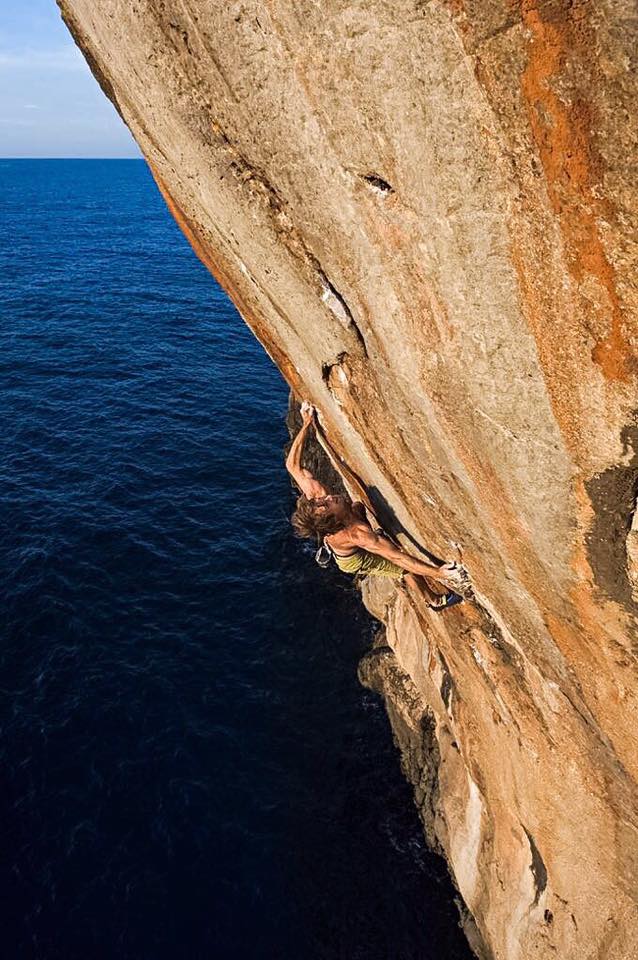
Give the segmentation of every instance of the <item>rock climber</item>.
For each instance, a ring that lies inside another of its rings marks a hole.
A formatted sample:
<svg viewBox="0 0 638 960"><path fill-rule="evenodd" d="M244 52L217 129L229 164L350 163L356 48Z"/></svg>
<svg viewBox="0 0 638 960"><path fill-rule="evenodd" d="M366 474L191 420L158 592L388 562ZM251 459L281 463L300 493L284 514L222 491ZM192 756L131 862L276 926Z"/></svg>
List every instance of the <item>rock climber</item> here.
<svg viewBox="0 0 638 960"><path fill-rule="evenodd" d="M333 556L339 569L346 573L390 577L420 591L433 609L442 610L461 602L464 598L454 591L464 584L464 572L453 562L439 566L414 558L371 527L367 519L363 503L353 501L346 495L331 495L309 470L302 467L302 451L307 435L314 425L315 409L305 402L301 407L302 426L291 446L286 461L286 468L301 491L291 522L297 536L317 540L320 546L325 545Z"/></svg>

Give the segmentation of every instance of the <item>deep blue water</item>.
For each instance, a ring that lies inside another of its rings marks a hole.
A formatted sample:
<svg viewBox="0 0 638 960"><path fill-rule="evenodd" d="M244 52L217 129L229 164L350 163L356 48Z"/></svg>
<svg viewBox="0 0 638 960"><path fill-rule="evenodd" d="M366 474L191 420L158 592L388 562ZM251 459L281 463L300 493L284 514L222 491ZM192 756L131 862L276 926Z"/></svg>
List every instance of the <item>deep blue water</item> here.
<svg viewBox="0 0 638 960"><path fill-rule="evenodd" d="M283 466L285 386L222 292L197 260L168 214L142 161L0 161L0 471L2 630L0 653L0 832L0 938L2 957L74 960L278 958L282 960L459 960L468 956L443 868L427 851L381 705L356 679L356 665L374 629L341 574L321 571L286 524L292 496Z"/></svg>

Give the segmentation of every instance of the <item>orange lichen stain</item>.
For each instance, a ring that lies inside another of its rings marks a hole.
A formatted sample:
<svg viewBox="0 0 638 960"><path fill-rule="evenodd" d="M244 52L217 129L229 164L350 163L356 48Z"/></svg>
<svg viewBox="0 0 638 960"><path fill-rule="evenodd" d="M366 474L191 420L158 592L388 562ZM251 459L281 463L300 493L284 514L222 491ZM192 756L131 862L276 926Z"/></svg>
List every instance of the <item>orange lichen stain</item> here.
<svg viewBox="0 0 638 960"><path fill-rule="evenodd" d="M538 295L536 286L538 279L531 271L524 250L521 250L516 239L512 237L510 248L511 261L517 276L522 310L535 338L541 367L544 373L552 411L560 430L565 445L580 463L580 451L589 444L589 428L582 414L580 396L574 385L582 378L582 361L580 352L570 336L570 330L562 326L554 331L548 323L548 311L544 302Z"/></svg>
<svg viewBox="0 0 638 960"><path fill-rule="evenodd" d="M465 5L465 0L444 0L444 6L447 10L452 18L457 24L463 33L468 31L469 27Z"/></svg>
<svg viewBox="0 0 638 960"><path fill-rule="evenodd" d="M591 151L588 141L589 111L583 100L567 105L552 88L552 80L557 77L567 56L574 53L573 46L564 35L566 26L544 20L535 0L522 0L521 6L523 23L532 33L528 62L522 78L522 89L528 104L528 116L545 174L550 202L559 222L568 253L570 271L578 284L588 275L595 277L607 296L610 320L610 332L596 344L592 351L592 357L609 381L627 381L630 375L629 361L631 353L616 288L614 271L605 253L596 222L605 214L605 204L594 195Z"/></svg>
<svg viewBox="0 0 638 960"><path fill-rule="evenodd" d="M173 197L164 181L150 161L148 161L153 176L170 212L189 242L196 255L230 297L247 324L267 351L292 389L299 393L304 393L302 381L295 367L289 358L273 340L271 331L256 316L232 279L233 272L231 267L223 261L220 252L212 250L200 233L200 229L189 219Z"/></svg>
<svg viewBox="0 0 638 960"><path fill-rule="evenodd" d="M465 4L464 0L445 0L444 6L445 6L453 17L466 16Z"/></svg>
<svg viewBox="0 0 638 960"><path fill-rule="evenodd" d="M443 6L447 11L459 36L462 41L470 40L472 35L472 24L466 8L466 0L443 0Z"/></svg>

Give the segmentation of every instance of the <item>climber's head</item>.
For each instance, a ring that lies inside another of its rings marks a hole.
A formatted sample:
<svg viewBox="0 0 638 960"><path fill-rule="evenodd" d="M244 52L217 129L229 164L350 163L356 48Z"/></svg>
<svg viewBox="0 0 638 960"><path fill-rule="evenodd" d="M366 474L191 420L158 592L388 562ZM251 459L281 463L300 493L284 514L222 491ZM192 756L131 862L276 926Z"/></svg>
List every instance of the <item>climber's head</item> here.
<svg viewBox="0 0 638 960"><path fill-rule="evenodd" d="M297 536L304 538L319 539L343 529L348 525L348 499L338 494L315 499L310 499L302 495L298 500L291 522Z"/></svg>

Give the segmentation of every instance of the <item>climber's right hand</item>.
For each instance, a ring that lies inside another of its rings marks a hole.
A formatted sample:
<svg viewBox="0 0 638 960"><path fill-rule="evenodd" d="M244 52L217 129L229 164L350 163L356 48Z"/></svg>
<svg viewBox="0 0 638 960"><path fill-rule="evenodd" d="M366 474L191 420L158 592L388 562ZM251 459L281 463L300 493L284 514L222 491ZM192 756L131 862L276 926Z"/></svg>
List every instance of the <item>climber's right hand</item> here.
<svg viewBox="0 0 638 960"><path fill-rule="evenodd" d="M463 589L469 585L469 578L466 570L457 561L449 561L440 566L439 570L443 575L443 579L451 586L456 589Z"/></svg>

